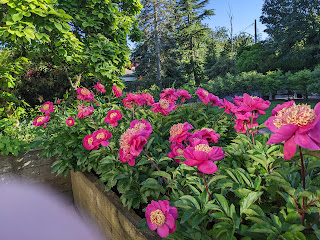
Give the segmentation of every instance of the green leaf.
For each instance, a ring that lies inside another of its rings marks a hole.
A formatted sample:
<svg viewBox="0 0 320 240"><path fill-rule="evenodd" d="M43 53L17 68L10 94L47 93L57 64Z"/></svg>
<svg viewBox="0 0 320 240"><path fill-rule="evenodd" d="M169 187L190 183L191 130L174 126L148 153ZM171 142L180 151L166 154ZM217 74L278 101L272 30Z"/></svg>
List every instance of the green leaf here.
<svg viewBox="0 0 320 240"><path fill-rule="evenodd" d="M181 197L180 198L180 199L185 200L191 203L192 203L192 204L196 209L200 210L200 206L197 200L193 197L189 195L185 195Z"/></svg>
<svg viewBox="0 0 320 240"><path fill-rule="evenodd" d="M162 171L155 171L150 175L153 176L159 176L164 177L170 181L171 179L171 177L169 173Z"/></svg>
<svg viewBox="0 0 320 240"><path fill-rule="evenodd" d="M222 209L227 216L229 216L229 207L228 202L224 196L220 194L214 194L214 198L215 198Z"/></svg>
<svg viewBox="0 0 320 240"><path fill-rule="evenodd" d="M99 13L98 16L101 20L103 18L103 14L101 13Z"/></svg>
<svg viewBox="0 0 320 240"><path fill-rule="evenodd" d="M5 4L9 2L9 0L0 0L0 4Z"/></svg>
<svg viewBox="0 0 320 240"><path fill-rule="evenodd" d="M243 211L243 210L248 208L261 196L263 192L253 192L251 193L246 197L240 201L240 215L242 215Z"/></svg>
<svg viewBox="0 0 320 240"><path fill-rule="evenodd" d="M15 22L20 21L23 17L23 16L22 12L17 13L12 15L12 20Z"/></svg>
<svg viewBox="0 0 320 240"><path fill-rule="evenodd" d="M23 29L23 31L28 38L33 39L35 38L34 30L28 27L27 27Z"/></svg>
<svg viewBox="0 0 320 240"><path fill-rule="evenodd" d="M60 23L56 22L54 22L55 27L61 32L62 30L62 25Z"/></svg>
<svg viewBox="0 0 320 240"><path fill-rule="evenodd" d="M189 220L191 216L195 213L194 209L189 210L185 211L184 211L183 215L182 215L180 223L182 224L188 220L188 218Z"/></svg>

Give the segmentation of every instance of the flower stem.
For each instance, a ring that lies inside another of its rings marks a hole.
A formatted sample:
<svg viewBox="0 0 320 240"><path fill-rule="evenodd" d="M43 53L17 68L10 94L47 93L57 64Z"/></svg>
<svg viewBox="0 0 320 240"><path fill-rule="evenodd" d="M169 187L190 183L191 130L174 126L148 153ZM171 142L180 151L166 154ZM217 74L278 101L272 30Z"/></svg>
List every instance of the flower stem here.
<svg viewBox="0 0 320 240"><path fill-rule="evenodd" d="M219 117L216 121L214 125L215 126L223 115L225 114L225 110Z"/></svg>
<svg viewBox="0 0 320 240"><path fill-rule="evenodd" d="M210 195L209 190L207 186L205 176L203 172L203 174L204 184L206 188L206 190L208 194L210 201L212 200L211 196Z"/></svg>
<svg viewBox="0 0 320 240"><path fill-rule="evenodd" d="M161 171L151 158L147 155L145 151L142 150L142 151L152 163L158 171ZM162 177L167 184L168 185L170 185L166 178L162 176Z"/></svg>

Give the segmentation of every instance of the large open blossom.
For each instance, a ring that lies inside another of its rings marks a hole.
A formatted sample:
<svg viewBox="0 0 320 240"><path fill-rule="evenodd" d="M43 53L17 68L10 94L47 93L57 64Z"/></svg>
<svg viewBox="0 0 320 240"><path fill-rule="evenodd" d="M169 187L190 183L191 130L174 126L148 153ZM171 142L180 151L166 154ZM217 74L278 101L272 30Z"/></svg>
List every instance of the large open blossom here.
<svg viewBox="0 0 320 240"><path fill-rule="evenodd" d="M110 144L107 140L111 138L112 136L112 134L108 132L110 131L103 129L101 129L96 131L92 134L93 140L93 145L98 146L100 143L103 146L108 146Z"/></svg>
<svg viewBox="0 0 320 240"><path fill-rule="evenodd" d="M107 123L110 123L112 127L116 127L118 124L118 122L121 118L122 120L123 114L121 114L119 110L110 110L107 114L106 118L103 120Z"/></svg>
<svg viewBox="0 0 320 240"><path fill-rule="evenodd" d="M44 103L42 108L40 108L40 111L45 113L45 115L49 115L50 113L54 112L53 103L53 102L48 101Z"/></svg>
<svg viewBox="0 0 320 240"><path fill-rule="evenodd" d="M182 105L185 101L185 99L191 99L191 96L187 90L177 89L177 93L176 93L178 97L181 97L181 103Z"/></svg>
<svg viewBox="0 0 320 240"><path fill-rule="evenodd" d="M77 117L79 118L83 118L87 116L90 116L94 110L94 108L92 107L88 107L84 105L78 105L78 113Z"/></svg>
<svg viewBox="0 0 320 240"><path fill-rule="evenodd" d="M307 149L318 150L320 149L320 102L315 106L314 110L308 105L303 104L301 105L297 105L294 103L293 105L286 107L282 108L275 116L272 116L265 122L265 126L270 129L273 133L267 143L267 145L284 142L284 159L291 159L296 151L297 145Z"/></svg>
<svg viewBox="0 0 320 240"><path fill-rule="evenodd" d="M287 108L293 105L295 102L294 100L290 100L292 101L285 102L282 104L278 104L272 111L271 116L275 116L278 112L284 108Z"/></svg>
<svg viewBox="0 0 320 240"><path fill-rule="evenodd" d="M117 98L119 97L123 97L122 90L121 88L115 85L113 85L112 88L113 92Z"/></svg>
<svg viewBox="0 0 320 240"><path fill-rule="evenodd" d="M96 150L100 147L98 145L94 143L94 138L92 134L88 134L90 135L86 135L83 140L83 146L88 150Z"/></svg>
<svg viewBox="0 0 320 240"><path fill-rule="evenodd" d="M187 122L183 123L179 123L172 126L170 130L170 135L169 142L176 143L182 143L187 137L191 135L191 133L187 132L192 129L193 129L193 126Z"/></svg>
<svg viewBox="0 0 320 240"><path fill-rule="evenodd" d="M141 106L146 103L146 101L144 97L140 94L136 94L128 93L126 98L123 99L123 105L129 108L132 108L132 104L135 104Z"/></svg>
<svg viewBox="0 0 320 240"><path fill-rule="evenodd" d="M211 103L213 107L221 105L222 100L221 100L216 96L210 93L209 93L208 97L210 102Z"/></svg>
<svg viewBox="0 0 320 240"><path fill-rule="evenodd" d="M178 159L175 159L175 157L183 155L183 150L186 148L182 145L184 144L178 143L174 143L176 144L171 144L171 152L170 152L166 155L170 158L172 158L178 163L182 162Z"/></svg>
<svg viewBox="0 0 320 240"><path fill-rule="evenodd" d="M50 116L48 115L40 115L42 116L38 116L35 120L34 118L33 125L36 126L40 126L46 123L50 120Z"/></svg>
<svg viewBox="0 0 320 240"><path fill-rule="evenodd" d="M209 97L209 93L208 91L203 89L204 88L198 88L196 92L195 92L198 96L201 101L205 104L208 104L210 101Z"/></svg>
<svg viewBox="0 0 320 240"><path fill-rule="evenodd" d="M105 88L104 84L103 86L100 82L96 82L98 83L93 87L98 91L104 93L106 92Z"/></svg>
<svg viewBox="0 0 320 240"><path fill-rule="evenodd" d="M70 117L66 119L66 124L69 126L74 126L75 120L74 118Z"/></svg>
<svg viewBox="0 0 320 240"><path fill-rule="evenodd" d="M174 232L176 229L175 221L178 217L177 213L177 209L174 207L170 207L170 205L169 201L165 200L164 201L160 200L157 202L152 200L150 205L149 203L146 209L145 216L147 220L148 227L152 230L157 230L158 235L163 238L168 236L169 234Z"/></svg>
<svg viewBox="0 0 320 240"><path fill-rule="evenodd" d="M209 174L215 173L217 170L217 165L213 162L219 160L220 160L226 156L227 155L223 153L222 147L210 147L206 140L201 139L197 139L196 141L195 139L193 146L189 146L183 151L183 155L186 159L188 161L184 161L185 164L189 166L198 166L198 170L204 173Z"/></svg>
<svg viewBox="0 0 320 240"><path fill-rule="evenodd" d="M204 139L211 143L218 143L219 137L220 139L220 134L216 133L213 129L209 128L202 128L200 131L198 130L195 131L193 135L193 139L194 138Z"/></svg>
<svg viewBox="0 0 320 240"><path fill-rule="evenodd" d="M234 104L238 107L242 105L243 103L243 97L238 96L234 96L236 97L232 98L233 100L233 104Z"/></svg>
<svg viewBox="0 0 320 240"><path fill-rule="evenodd" d="M75 91L78 93L77 98L81 100L84 100L89 102L94 101L94 96L92 92L86 88L79 88Z"/></svg>
<svg viewBox="0 0 320 240"><path fill-rule="evenodd" d="M223 99L221 103L221 106L219 106L219 109L224 108L224 112L228 114L236 113L235 112L236 106L232 103L228 101L225 99Z"/></svg>
<svg viewBox="0 0 320 240"><path fill-rule="evenodd" d="M151 106L155 107L152 109L151 110L156 113L159 112L163 115L169 115L170 112L175 110L176 108L175 103L174 101L170 101L165 99L160 99L158 103L155 103Z"/></svg>
<svg viewBox="0 0 320 240"><path fill-rule="evenodd" d="M170 101L174 101L178 99L177 92L176 94L175 89L171 88L167 88L162 90L163 92L164 93L160 93L160 98L165 99Z"/></svg>
<svg viewBox="0 0 320 240"><path fill-rule="evenodd" d="M256 121L259 115L251 112L245 112L244 114L240 113L236 113L236 123L234 127L237 132L247 133L248 130L255 127L259 126L259 125Z"/></svg>
<svg viewBox="0 0 320 240"><path fill-rule="evenodd" d="M264 110L266 110L270 105L271 103L272 102L263 100L262 98L256 97L251 96L245 93L243 95L243 101L242 103L237 110L237 112L250 112L255 111L260 115L264 115L266 114Z"/></svg>
<svg viewBox="0 0 320 240"><path fill-rule="evenodd" d="M154 99L151 94L147 93L143 93L141 94L145 101L147 105L151 106L155 103Z"/></svg>
<svg viewBox="0 0 320 240"><path fill-rule="evenodd" d="M121 135L120 140L120 147L119 152L120 156L119 160L122 162L128 162L129 165L132 166L135 164L135 157L139 155L142 151L143 147L147 142L147 138L149 138L151 134L152 130L151 124L148 122L144 120L140 121L136 120L132 122L131 121L130 127Z"/></svg>

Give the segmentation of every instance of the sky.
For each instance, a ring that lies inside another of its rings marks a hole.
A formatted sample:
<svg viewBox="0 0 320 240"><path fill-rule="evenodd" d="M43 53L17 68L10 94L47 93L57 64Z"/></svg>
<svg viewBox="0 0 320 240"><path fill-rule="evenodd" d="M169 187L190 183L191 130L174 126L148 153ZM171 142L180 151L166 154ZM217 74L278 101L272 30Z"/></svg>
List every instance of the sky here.
<svg viewBox="0 0 320 240"><path fill-rule="evenodd" d="M228 13L231 11L233 18L233 31L235 35L239 34L242 31L246 32L254 36L254 22L255 18L257 20L258 36L260 33L260 40L264 40L269 36L263 32L265 26L261 24L259 19L261 15L262 11L262 6L265 0L210 0L208 5L205 7L208 9L214 9L215 15L204 21L212 30L219 26L224 26L230 30L230 21ZM249 25L253 24L252 26ZM249 28L246 27L250 26Z"/></svg>

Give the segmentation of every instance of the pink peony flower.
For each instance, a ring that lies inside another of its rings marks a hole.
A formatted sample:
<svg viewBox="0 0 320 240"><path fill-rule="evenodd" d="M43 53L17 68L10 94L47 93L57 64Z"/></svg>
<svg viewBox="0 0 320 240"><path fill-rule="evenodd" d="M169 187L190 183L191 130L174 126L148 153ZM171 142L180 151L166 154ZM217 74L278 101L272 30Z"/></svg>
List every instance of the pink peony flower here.
<svg viewBox="0 0 320 240"><path fill-rule="evenodd" d="M221 107L220 105L219 109L223 108L225 109L224 112L228 114L235 113L236 107L235 105L225 99L223 99L221 103Z"/></svg>
<svg viewBox="0 0 320 240"><path fill-rule="evenodd" d="M83 140L83 146L88 150L96 150L100 147L97 145L95 145L93 139L94 141L94 138L92 134L89 134L88 136L87 134Z"/></svg>
<svg viewBox="0 0 320 240"><path fill-rule="evenodd" d="M94 101L94 96L92 92L91 92L86 88L79 88L75 91L78 93L77 98L81 100L84 100L89 102Z"/></svg>
<svg viewBox="0 0 320 240"><path fill-rule="evenodd" d="M257 97L253 97L245 93L243 95L243 101L242 103L237 110L237 112L245 112L258 111L256 112L260 115L264 115L266 114L264 110L265 110L270 106L271 102L269 101L265 101L261 98Z"/></svg>
<svg viewBox="0 0 320 240"><path fill-rule="evenodd" d="M141 106L146 103L146 101L142 95L138 94L136 94L128 93L126 98L123 99L123 105L129 108L132 108L132 104L136 104L140 106Z"/></svg>
<svg viewBox="0 0 320 240"><path fill-rule="evenodd" d="M97 83L94 87L96 90L102 93L105 93L106 91L104 85L103 85L99 82L97 82Z"/></svg>
<svg viewBox="0 0 320 240"><path fill-rule="evenodd" d="M46 123L50 120L50 116L48 115L40 115L42 116L38 116L35 120L34 118L33 125L36 126L40 126Z"/></svg>
<svg viewBox="0 0 320 240"><path fill-rule="evenodd" d="M112 136L112 134L108 132L110 131L103 129L101 129L96 131L92 134L93 140L93 145L98 146L100 143L103 146L108 146L110 144L107 140L111 138Z"/></svg>
<svg viewBox="0 0 320 240"><path fill-rule="evenodd" d="M219 137L220 139L220 134L216 133L213 129L207 128L202 128L200 131L198 130L195 131L193 135L193 137L201 139L204 139L211 143L218 143Z"/></svg>
<svg viewBox="0 0 320 240"><path fill-rule="evenodd" d="M269 117L265 124L266 127L273 132L270 138L266 144L268 145L276 143L280 143L284 141L284 159L291 159L295 153L297 145L307 149L318 150L320 149L320 102L315 106L314 110L308 105L303 104L301 105L297 105L294 103L293 105L287 104L289 107L285 107L278 111L276 115Z"/></svg>
<svg viewBox="0 0 320 240"><path fill-rule="evenodd" d="M150 110L156 113L159 112L163 115L169 115L170 112L175 110L176 109L175 102L166 100L167 99L160 99L158 103L155 103L152 105L154 108Z"/></svg>
<svg viewBox="0 0 320 240"><path fill-rule="evenodd" d="M123 97L122 90L121 88L115 85L113 85L112 88L113 92L117 98L122 97Z"/></svg>
<svg viewBox="0 0 320 240"><path fill-rule="evenodd" d="M79 105L78 108L78 113L77 117L79 118L83 118L87 116L90 116L94 110L94 108L92 107L87 107L84 105Z"/></svg>
<svg viewBox="0 0 320 240"><path fill-rule="evenodd" d="M270 115L274 116L277 115L278 112L284 108L288 108L294 104L295 104L295 101L293 100L290 101L282 103L284 104L279 104L272 110L272 114Z"/></svg>
<svg viewBox="0 0 320 240"><path fill-rule="evenodd" d="M147 105L152 106L155 102L153 96L148 93L142 93L142 96L147 104Z"/></svg>
<svg viewBox="0 0 320 240"><path fill-rule="evenodd" d="M170 202L166 200L162 201L160 200L157 202L152 200L150 205L149 203L146 209L145 216L147 220L148 227L152 230L157 230L158 235L163 238L168 236L169 234L174 232L176 230L175 221L178 217L177 213L177 209L174 207L170 207L169 203Z"/></svg>
<svg viewBox="0 0 320 240"><path fill-rule="evenodd" d="M118 121L122 119L123 115L124 114L121 114L119 110L110 110L107 115L107 117L103 120L107 123L111 123L112 128L113 127L116 127L118 125Z"/></svg>
<svg viewBox="0 0 320 240"><path fill-rule="evenodd" d="M70 117L66 119L66 124L70 126L74 126L75 120L74 118Z"/></svg>
<svg viewBox="0 0 320 240"><path fill-rule="evenodd" d="M148 122L144 120L141 121L135 120L133 121L132 121L129 128L121 135L120 140L120 147L119 152L120 156L119 160L122 162L128 162L129 165L132 166L135 164L135 157L139 155L142 151L143 147L147 142L147 138L149 138L151 134L152 130L151 124Z"/></svg>
<svg viewBox="0 0 320 240"><path fill-rule="evenodd" d="M258 115L251 112L246 112L245 114L237 113L236 114L236 123L234 127L238 133L239 132L246 133L248 130L249 129L259 126L259 125L256 121L258 117ZM253 119L250 118L254 117L253 118Z"/></svg>
<svg viewBox="0 0 320 240"><path fill-rule="evenodd" d="M233 99L233 103L237 106L239 107L240 106L243 104L243 97L237 96L233 97L235 98L231 98Z"/></svg>
<svg viewBox="0 0 320 240"><path fill-rule="evenodd" d="M181 97L181 103L182 105L185 101L185 99L191 99L191 96L187 90L178 89L176 94L177 94L178 97Z"/></svg>
<svg viewBox="0 0 320 240"><path fill-rule="evenodd" d="M53 102L48 101L44 103L42 108L40 108L40 111L45 113L45 115L49 115L50 113L54 112L53 103Z"/></svg>
<svg viewBox="0 0 320 240"><path fill-rule="evenodd" d="M170 135L169 142L175 143L179 143L181 144L187 137L191 135L191 133L187 132L192 129L193 129L193 126L187 122L183 123L179 123L172 126L170 130Z"/></svg>
<svg viewBox="0 0 320 240"><path fill-rule="evenodd" d="M208 97L210 102L211 103L213 107L221 105L221 100L216 96L210 93L209 93Z"/></svg>
<svg viewBox="0 0 320 240"><path fill-rule="evenodd" d="M198 170L204 173L209 174L215 173L217 170L217 165L213 162L219 160L220 160L226 156L227 155L223 153L222 147L210 147L207 142L206 140L204 140L198 139L194 141L194 146L189 146L183 151L183 155L186 159L188 161L184 161L185 164L189 166L198 166Z"/></svg>
<svg viewBox="0 0 320 240"><path fill-rule="evenodd" d="M165 99L169 101L174 101L178 99L177 93L175 93L175 89L171 88L167 88L162 90L164 92L160 94L160 98Z"/></svg>
<svg viewBox="0 0 320 240"><path fill-rule="evenodd" d="M173 159L178 163L182 162L178 159L174 159L176 156L180 156L183 155L183 151L185 148L182 143L178 143L174 144L171 144L171 152L170 152L166 155L170 158L174 158Z"/></svg>
<svg viewBox="0 0 320 240"><path fill-rule="evenodd" d="M209 94L210 93L202 88L198 88L196 92L195 92L203 103L206 105L207 104L210 102L209 95L208 97Z"/></svg>

